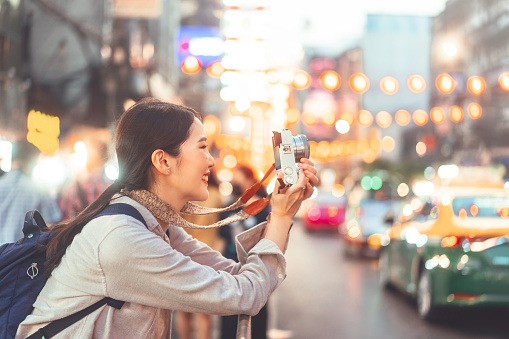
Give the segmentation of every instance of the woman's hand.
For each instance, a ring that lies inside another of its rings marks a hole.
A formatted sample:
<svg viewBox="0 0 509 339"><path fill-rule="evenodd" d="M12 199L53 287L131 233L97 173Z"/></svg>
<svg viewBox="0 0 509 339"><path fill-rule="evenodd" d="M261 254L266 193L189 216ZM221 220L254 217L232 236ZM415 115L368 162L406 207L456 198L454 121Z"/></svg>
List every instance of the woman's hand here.
<svg viewBox="0 0 509 339"><path fill-rule="evenodd" d="M272 210L271 215L292 219L297 212L301 205L302 201L310 197L313 193L313 187L317 185L318 181L316 174L317 172L312 161L303 157L298 165L303 170L299 170L299 177L297 183L289 187L281 188L280 180L277 180L271 200L271 204ZM279 173L278 178L282 180L283 176L283 173Z"/></svg>
<svg viewBox="0 0 509 339"><path fill-rule="evenodd" d="M313 192L313 187L317 185L318 179L316 176L317 171L313 166L313 162L308 159L303 158L298 165L302 170L299 170L299 177L297 183L289 187L281 188L279 180L276 180L275 187L270 201L272 210L270 216L270 220L266 227L263 237L274 241L283 252L284 250L288 235L288 232L292 224L292 219L297 212L301 205L302 201L310 197ZM283 173L279 173L278 178L283 179Z"/></svg>

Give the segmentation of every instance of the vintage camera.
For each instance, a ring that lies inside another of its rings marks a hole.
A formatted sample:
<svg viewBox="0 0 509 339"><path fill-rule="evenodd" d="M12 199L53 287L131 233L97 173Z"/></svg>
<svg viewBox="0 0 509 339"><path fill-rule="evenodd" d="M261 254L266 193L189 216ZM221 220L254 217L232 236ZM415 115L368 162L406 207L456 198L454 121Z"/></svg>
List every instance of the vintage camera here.
<svg viewBox="0 0 509 339"><path fill-rule="evenodd" d="M310 154L310 146L307 137L303 134L292 135L291 131L287 129L284 129L280 132L273 131L273 139L272 137L275 162L275 166L278 173L282 171L284 175L284 184L290 186L297 182L298 176L298 170L301 169L295 165L299 163L301 158L309 158Z"/></svg>

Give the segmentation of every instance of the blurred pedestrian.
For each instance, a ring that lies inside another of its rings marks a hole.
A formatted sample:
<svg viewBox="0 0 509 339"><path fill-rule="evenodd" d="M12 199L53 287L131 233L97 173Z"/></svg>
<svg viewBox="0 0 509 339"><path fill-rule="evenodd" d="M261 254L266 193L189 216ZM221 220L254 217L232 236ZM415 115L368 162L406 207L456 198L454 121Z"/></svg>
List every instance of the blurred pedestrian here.
<svg viewBox="0 0 509 339"><path fill-rule="evenodd" d="M90 136L85 139L85 143L87 150L87 156L86 165L83 173L78 173L75 178L66 185L60 192L58 200L59 207L62 212L63 220L66 220L76 216L98 197L112 183L105 178L104 171L104 166L108 158L108 145L103 141L97 138Z"/></svg>
<svg viewBox="0 0 509 339"><path fill-rule="evenodd" d="M176 327L179 339L189 339L193 338L192 334L195 334L194 338L199 339L208 339L212 338L213 330L211 315L202 313L193 313L180 311L176 313ZM205 201L196 203L201 206L215 208L223 206L223 200L219 190L219 182L215 170L211 170L208 181L209 198ZM218 233L218 228L202 229L191 229L187 228L184 230L194 238L204 243L214 250L219 250L220 243ZM219 220L219 213L214 214L196 215L183 215L184 218L194 224L203 225L211 225Z"/></svg>
<svg viewBox="0 0 509 339"><path fill-rule="evenodd" d="M310 197L318 180L313 164L309 159L302 160L299 180L294 186L278 191L278 183L270 201L272 210L270 221L256 226L236 238L242 265L226 258L189 235L181 227L197 227L180 217L178 210L191 214L210 213L209 209L191 203L191 201L203 201L208 199L208 176L215 163L208 151L206 133L199 114L190 108L153 99L144 99L131 107L121 116L116 133L116 152L119 163L120 177L77 217L52 227L53 236L46 247L46 273L49 277L33 306L34 310L19 326L16 338L24 338L51 322L83 309L107 297L125 301L120 309L105 305L60 332L60 337L115 338L167 338L171 336L172 310L224 315L239 314L256 315L271 294L285 278L284 251L292 219L303 201ZM107 215L95 218L107 205L117 203L129 204L140 213L147 225L128 215ZM235 218L244 218L245 214L238 214ZM221 221L212 226L222 226Z"/></svg>
<svg viewBox="0 0 509 339"><path fill-rule="evenodd" d="M255 216L244 220L235 222L225 226L220 229L220 235L224 243L222 252L225 257L237 261L237 253L235 243L235 237L242 232L247 230L260 223L266 219L270 211L268 204L262 211ZM252 169L245 165L238 165L233 171L232 185L233 189L232 196L233 200L237 200L244 192L257 182ZM252 339L267 339L266 335L268 328L268 305L266 304L258 314L251 318L251 335ZM221 319L221 339L235 339L236 337L238 316L223 316ZM267 196L265 187L261 186L256 195L252 197L248 203ZM226 216L232 212L230 212L223 215Z"/></svg>
<svg viewBox="0 0 509 339"><path fill-rule="evenodd" d="M31 175L36 164L40 151L33 145L25 140L21 140L14 143L12 153L12 159L11 170L0 177L0 244L14 242L23 237L23 225L26 212L36 209L40 212L45 220L48 224L55 223L61 220L61 214L55 200L46 192L41 189L32 179Z"/></svg>

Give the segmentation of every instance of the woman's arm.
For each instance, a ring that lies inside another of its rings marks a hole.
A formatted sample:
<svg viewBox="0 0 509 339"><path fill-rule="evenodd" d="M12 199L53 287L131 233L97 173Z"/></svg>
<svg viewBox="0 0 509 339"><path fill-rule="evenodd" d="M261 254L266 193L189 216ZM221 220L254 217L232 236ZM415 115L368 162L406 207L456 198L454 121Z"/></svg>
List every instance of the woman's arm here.
<svg viewBox="0 0 509 339"><path fill-rule="evenodd" d="M98 250L98 262L104 277L105 295L117 299L160 308L181 310L191 312L227 315L240 313L254 315L263 307L269 295L282 281L285 275L285 262L282 253L272 241L262 240L249 250L249 255L246 262L235 275L201 264L173 248L161 238L145 229L126 225L115 229L107 235L101 243ZM200 251L208 252L198 245L193 251L195 259L201 257Z"/></svg>

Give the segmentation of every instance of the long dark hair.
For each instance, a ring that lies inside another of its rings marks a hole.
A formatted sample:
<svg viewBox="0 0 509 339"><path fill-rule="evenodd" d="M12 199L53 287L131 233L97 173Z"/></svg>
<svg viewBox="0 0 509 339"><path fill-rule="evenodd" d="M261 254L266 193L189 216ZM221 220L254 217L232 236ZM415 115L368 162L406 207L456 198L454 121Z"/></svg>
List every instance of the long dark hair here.
<svg viewBox="0 0 509 339"><path fill-rule="evenodd" d="M189 131L195 117L201 120L201 116L191 108L175 104L163 102L152 98L146 98L135 104L120 117L115 137L115 145L119 166L119 178L111 185L93 202L82 212L74 218L55 225L51 230L54 234L46 248L46 275L51 275L52 270L58 266L67 248L72 242L74 238L92 218L103 210L109 203L115 194L124 189L128 190L147 189L152 179L151 174L151 156L154 150L161 149L175 157L179 157L181 144L189 137Z"/></svg>

